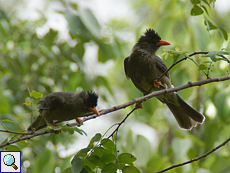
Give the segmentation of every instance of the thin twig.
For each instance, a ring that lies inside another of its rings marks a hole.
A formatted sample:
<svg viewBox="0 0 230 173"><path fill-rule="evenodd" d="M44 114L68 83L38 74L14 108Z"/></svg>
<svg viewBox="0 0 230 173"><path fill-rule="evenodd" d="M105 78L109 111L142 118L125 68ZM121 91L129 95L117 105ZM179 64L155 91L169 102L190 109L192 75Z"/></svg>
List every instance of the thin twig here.
<svg viewBox="0 0 230 173"><path fill-rule="evenodd" d="M34 133L29 132L20 132L7 130L0 130L0 132L10 133L17 134L26 135L30 135Z"/></svg>
<svg viewBox="0 0 230 173"><path fill-rule="evenodd" d="M230 60L223 55L217 55L227 60L228 63L230 63Z"/></svg>
<svg viewBox="0 0 230 173"><path fill-rule="evenodd" d="M125 118L119 123L118 124L117 128L116 128L108 138L112 137L114 134L114 133L118 131L120 127L126 120L137 108L134 108L131 112L127 114Z"/></svg>
<svg viewBox="0 0 230 173"><path fill-rule="evenodd" d="M211 71L211 68L213 61L211 61L209 66L208 69L207 76L209 76L209 72Z"/></svg>
<svg viewBox="0 0 230 173"><path fill-rule="evenodd" d="M194 158L189 161L182 163L174 165L163 170L156 172L154 173L162 173L174 168L178 167L191 163L195 161L197 161L205 157L206 157L217 150L222 147L230 141L230 138L228 138L228 139L218 146L214 148L208 152L196 158Z"/></svg>
<svg viewBox="0 0 230 173"><path fill-rule="evenodd" d="M163 76L167 74L172 67L174 67L174 66L182 61L186 60L188 58L197 54L207 54L210 52L195 52L191 54L187 56L186 56L183 58L175 62L163 73L159 76L157 80L159 81Z"/></svg>

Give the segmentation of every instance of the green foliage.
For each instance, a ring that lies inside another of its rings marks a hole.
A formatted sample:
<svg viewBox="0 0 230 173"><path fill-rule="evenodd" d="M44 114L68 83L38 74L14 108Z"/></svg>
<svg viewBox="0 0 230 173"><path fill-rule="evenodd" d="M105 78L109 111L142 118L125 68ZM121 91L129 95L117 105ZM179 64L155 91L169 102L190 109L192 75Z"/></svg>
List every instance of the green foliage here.
<svg viewBox="0 0 230 173"><path fill-rule="evenodd" d="M193 7L190 12L191 16L196 16L200 15L204 13L204 9L207 14L209 17L209 14L208 9L204 6L206 5L202 5L202 1L207 5L208 5L209 8L211 3L215 3L215 0L210 0L209 2L206 0L190 0L193 5ZM218 27L213 24L209 21L205 15L204 14L205 22L204 24L207 26L207 30L209 31L213 30L218 29L219 31L226 41L228 40L228 35L226 31L226 30L221 27Z"/></svg>
<svg viewBox="0 0 230 173"><path fill-rule="evenodd" d="M105 138L101 140L101 134L96 134L91 140L87 148L82 149L76 154L71 162L72 166L71 170L75 173L85 172L92 172L96 170L101 170L101 172L106 173L115 173L119 169L123 171L128 173L133 171L134 172L140 172L133 164L136 160L136 159L132 154L128 153L122 153L118 155L114 142L107 138Z"/></svg>

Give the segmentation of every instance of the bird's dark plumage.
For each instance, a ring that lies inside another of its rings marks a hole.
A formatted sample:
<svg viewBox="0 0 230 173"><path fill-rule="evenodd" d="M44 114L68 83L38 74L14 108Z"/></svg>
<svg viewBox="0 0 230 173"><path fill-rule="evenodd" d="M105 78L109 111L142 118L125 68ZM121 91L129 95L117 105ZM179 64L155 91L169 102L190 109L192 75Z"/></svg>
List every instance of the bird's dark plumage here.
<svg viewBox="0 0 230 173"><path fill-rule="evenodd" d="M95 113L99 115L98 111L96 109L97 104L98 96L95 92L87 92L83 91L78 93L70 91L65 91L67 92L55 92L48 95L44 97L38 102L39 106L38 105L40 115L37 118L27 129L28 130L32 130L33 127L36 130L46 127L48 123L52 124L55 122L59 122L71 120L76 118L85 116L86 114L91 112Z"/></svg>
<svg viewBox="0 0 230 173"><path fill-rule="evenodd" d="M131 55L124 60L125 73L128 79L131 79L135 86L145 95L155 91L167 88L172 88L171 81L169 73L167 73L157 82L158 77L162 74L168 69L164 62L155 54L159 47L165 45L169 45L170 43L163 41L159 35L152 29L147 29L145 33L139 38L137 42L134 46ZM203 123L205 117L200 113L191 107L178 96L175 92L165 94L161 95L160 94L157 98L161 101L166 104L173 114L177 121L180 127L184 129L190 129L198 123ZM158 86L154 86L156 82Z"/></svg>

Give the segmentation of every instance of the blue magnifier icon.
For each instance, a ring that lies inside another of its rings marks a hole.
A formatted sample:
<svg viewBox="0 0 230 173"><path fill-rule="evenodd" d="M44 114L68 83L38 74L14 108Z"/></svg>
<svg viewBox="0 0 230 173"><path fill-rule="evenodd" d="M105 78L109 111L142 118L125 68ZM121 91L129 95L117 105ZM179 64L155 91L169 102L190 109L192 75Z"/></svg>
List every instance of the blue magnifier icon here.
<svg viewBox="0 0 230 173"><path fill-rule="evenodd" d="M15 163L15 159L13 155L9 154L8 154L4 156L3 160L4 164L8 166L12 166L16 171L18 168L14 163Z"/></svg>

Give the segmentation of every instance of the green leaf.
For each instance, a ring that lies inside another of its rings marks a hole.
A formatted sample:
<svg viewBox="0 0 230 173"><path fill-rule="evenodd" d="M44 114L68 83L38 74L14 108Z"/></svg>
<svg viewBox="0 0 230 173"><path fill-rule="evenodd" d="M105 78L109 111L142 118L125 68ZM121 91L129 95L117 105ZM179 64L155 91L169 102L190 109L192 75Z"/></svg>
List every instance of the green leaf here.
<svg viewBox="0 0 230 173"><path fill-rule="evenodd" d="M100 161L106 163L111 163L115 161L116 159L117 158L113 155L115 154L109 153L105 154L103 154Z"/></svg>
<svg viewBox="0 0 230 173"><path fill-rule="evenodd" d="M175 62L179 59L180 55L186 55L187 51L178 51L174 50L170 50L168 51L164 51L170 54L170 56L171 54L174 61Z"/></svg>
<svg viewBox="0 0 230 173"><path fill-rule="evenodd" d="M23 105L25 105L29 106L33 103L31 102L24 102Z"/></svg>
<svg viewBox="0 0 230 173"><path fill-rule="evenodd" d="M122 173L140 173L140 172L136 167L132 166L125 166L124 168L123 166Z"/></svg>
<svg viewBox="0 0 230 173"><path fill-rule="evenodd" d="M99 48L98 53L98 57L100 62L105 62L110 59L114 59L116 58L113 47L112 48L111 44L105 42L100 40L99 39L96 43L98 44Z"/></svg>
<svg viewBox="0 0 230 173"><path fill-rule="evenodd" d="M212 51L208 53L208 55L212 60L212 61L216 62L217 60L216 56L222 55L226 52L224 51ZM221 58L221 60L222 60L222 59Z"/></svg>
<svg viewBox="0 0 230 173"><path fill-rule="evenodd" d="M209 4L207 0L201 0L208 5L209 7Z"/></svg>
<svg viewBox="0 0 230 173"><path fill-rule="evenodd" d="M209 52L208 54L212 61L216 62L217 60L215 56L216 56L216 53L214 52Z"/></svg>
<svg viewBox="0 0 230 173"><path fill-rule="evenodd" d="M200 6L205 10L205 12L209 15L207 8L203 5Z"/></svg>
<svg viewBox="0 0 230 173"><path fill-rule="evenodd" d="M68 133L72 135L73 133L74 135L74 129L73 128L69 128L68 131Z"/></svg>
<svg viewBox="0 0 230 173"><path fill-rule="evenodd" d="M173 58L173 61L174 63L179 59L180 55L181 54L174 54L172 58Z"/></svg>
<svg viewBox="0 0 230 173"><path fill-rule="evenodd" d="M101 171L101 173L117 173L117 169L118 169L117 165L113 163L108 163L110 164L105 165Z"/></svg>
<svg viewBox="0 0 230 173"><path fill-rule="evenodd" d="M87 135L87 133L83 130L76 127L72 128L75 129L73 130L82 135L84 134L86 137Z"/></svg>
<svg viewBox="0 0 230 173"><path fill-rule="evenodd" d="M116 147L114 143L109 139L106 138L102 140L101 143L104 147L113 153L116 153Z"/></svg>
<svg viewBox="0 0 230 173"><path fill-rule="evenodd" d="M46 34L42 40L42 43L45 45L41 47L45 48L51 48L53 44L54 43L56 38L57 38L58 32L58 31L52 29L51 28L47 34Z"/></svg>
<svg viewBox="0 0 230 173"><path fill-rule="evenodd" d="M80 173L83 167L84 161L82 159L78 158L76 160L75 158L73 162L72 163L72 168L71 169L72 173Z"/></svg>
<svg viewBox="0 0 230 173"><path fill-rule="evenodd" d="M78 156L79 157L83 157L87 156L87 155L90 150L89 148L84 148L82 149L77 153L75 157Z"/></svg>
<svg viewBox="0 0 230 173"><path fill-rule="evenodd" d="M91 139L90 144L92 142L96 142L100 140L101 139L101 135L102 134L98 133Z"/></svg>
<svg viewBox="0 0 230 173"><path fill-rule="evenodd" d="M81 42L79 42L79 44L78 42L74 48L74 52L75 51L79 59L82 60L83 58L84 53L85 55L85 48L83 43Z"/></svg>
<svg viewBox="0 0 230 173"><path fill-rule="evenodd" d="M190 2L194 5L200 4L200 0L190 0Z"/></svg>
<svg viewBox="0 0 230 173"><path fill-rule="evenodd" d="M90 168L92 170L96 168L96 165L92 163L87 159L89 158L87 158L84 163L84 168L86 166Z"/></svg>
<svg viewBox="0 0 230 173"><path fill-rule="evenodd" d="M205 20L204 23L207 27L207 29L208 31L217 29L218 28L214 25L204 16Z"/></svg>
<svg viewBox="0 0 230 173"><path fill-rule="evenodd" d="M228 39L228 35L226 31L222 28L221 27L217 27L217 28L227 42Z"/></svg>
<svg viewBox="0 0 230 173"><path fill-rule="evenodd" d="M93 155L96 155L100 157L104 154L112 153L112 152L102 147L96 147L94 150Z"/></svg>
<svg viewBox="0 0 230 173"><path fill-rule="evenodd" d="M33 90L30 94L31 97L35 98L39 99L37 98L42 98L43 96L44 95L40 93Z"/></svg>
<svg viewBox="0 0 230 173"><path fill-rule="evenodd" d="M118 156L119 163L122 163L129 164L135 161L136 161L135 155L134 157L132 154L128 153L123 153Z"/></svg>
<svg viewBox="0 0 230 173"><path fill-rule="evenodd" d="M69 6L70 4L72 8L76 10L78 9L78 4L74 3L69 3Z"/></svg>
<svg viewBox="0 0 230 173"><path fill-rule="evenodd" d="M88 161L96 166L97 166L101 165L100 161L100 157L95 155L90 155L87 159Z"/></svg>
<svg viewBox="0 0 230 173"><path fill-rule="evenodd" d="M90 169L91 168L85 165L84 166L81 172L82 173L96 173Z"/></svg>
<svg viewBox="0 0 230 173"><path fill-rule="evenodd" d="M199 70L206 70L207 68L204 64L200 64L202 65L199 65Z"/></svg>
<svg viewBox="0 0 230 173"><path fill-rule="evenodd" d="M13 121L9 119L4 119L0 120L3 122L8 122L12 123Z"/></svg>
<svg viewBox="0 0 230 173"><path fill-rule="evenodd" d="M195 4L191 10L190 14L192 15L190 16L195 16L203 14L203 10L198 6L196 5Z"/></svg>
<svg viewBox="0 0 230 173"><path fill-rule="evenodd" d="M80 7L78 8L79 16L81 19L81 20L85 26L92 34L98 38L101 38L101 28L97 20L90 9L82 8L84 7Z"/></svg>

